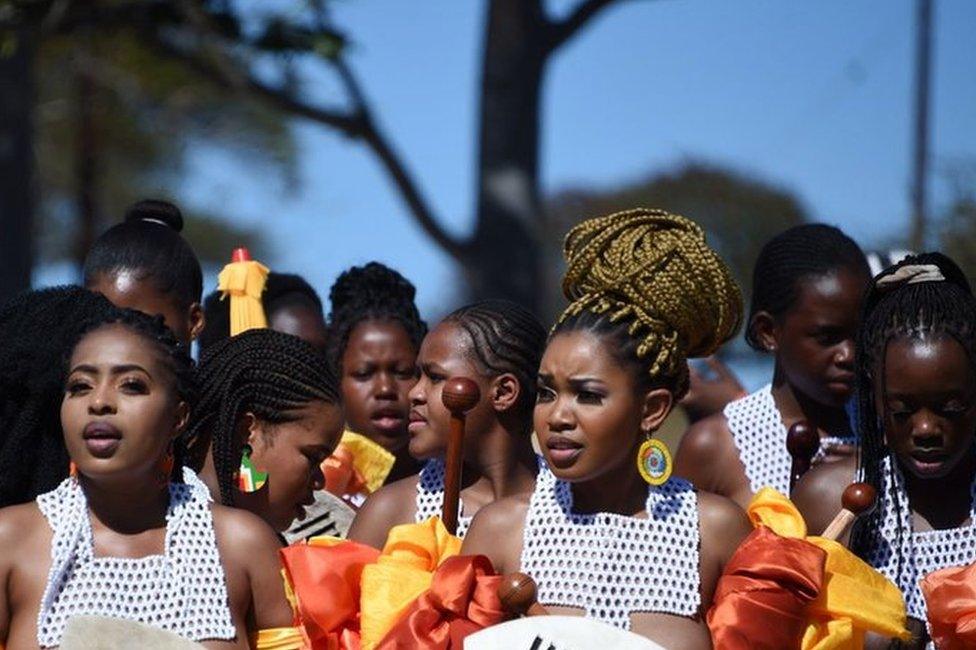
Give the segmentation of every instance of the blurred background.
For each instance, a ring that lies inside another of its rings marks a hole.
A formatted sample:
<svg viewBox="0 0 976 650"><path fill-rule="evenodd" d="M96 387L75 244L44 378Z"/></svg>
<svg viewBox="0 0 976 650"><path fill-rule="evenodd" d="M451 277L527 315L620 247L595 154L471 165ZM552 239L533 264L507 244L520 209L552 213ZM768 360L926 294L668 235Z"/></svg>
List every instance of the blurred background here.
<svg viewBox="0 0 976 650"><path fill-rule="evenodd" d="M976 276L976 4L970 0L827 0L821 2L650 0L0 0L0 300L28 286L77 281L79 265L92 240L139 197L169 198L189 217L185 233L209 270L208 291L234 245L245 244L274 271L301 273L324 297L340 270L375 259L397 268L417 285L420 310L431 321L472 297L508 296L551 319L560 306L561 235L581 218L637 205L665 208L701 222L748 292L752 263L765 238L800 221L823 221L840 226L869 250L942 248ZM735 345L726 353L748 388L755 388L766 373L760 361Z"/></svg>

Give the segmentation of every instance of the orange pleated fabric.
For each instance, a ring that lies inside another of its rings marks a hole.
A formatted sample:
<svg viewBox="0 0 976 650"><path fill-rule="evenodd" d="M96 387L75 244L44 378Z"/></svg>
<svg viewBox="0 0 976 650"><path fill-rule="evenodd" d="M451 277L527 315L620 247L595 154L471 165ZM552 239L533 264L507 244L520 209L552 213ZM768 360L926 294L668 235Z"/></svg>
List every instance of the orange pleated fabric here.
<svg viewBox="0 0 976 650"><path fill-rule="evenodd" d="M932 639L939 650L959 650L976 648L976 564L963 567L949 567L930 574L922 580L921 588L926 600L928 616Z"/></svg>
<svg viewBox="0 0 976 650"><path fill-rule="evenodd" d="M758 526L742 543L727 565L717 585L712 606L706 618L712 637L714 647L724 650L742 650L799 648L807 625L806 607L819 595L824 579L825 552L801 539L781 537L765 526Z"/></svg>
<svg viewBox="0 0 976 650"><path fill-rule="evenodd" d="M507 617L497 596L501 576L496 575L489 560L483 556L456 556L446 560L435 572L430 588L420 596L377 646L377 650L395 650L401 648L416 648L422 650L460 650L467 635L504 621Z"/></svg>
<svg viewBox="0 0 976 650"><path fill-rule="evenodd" d="M379 557L380 552L372 547L350 541L343 541L332 538L315 538L307 544L298 544L282 549L280 553L287 577L295 597L298 613L311 650L360 650L361 610L360 606L361 580L363 569Z"/></svg>

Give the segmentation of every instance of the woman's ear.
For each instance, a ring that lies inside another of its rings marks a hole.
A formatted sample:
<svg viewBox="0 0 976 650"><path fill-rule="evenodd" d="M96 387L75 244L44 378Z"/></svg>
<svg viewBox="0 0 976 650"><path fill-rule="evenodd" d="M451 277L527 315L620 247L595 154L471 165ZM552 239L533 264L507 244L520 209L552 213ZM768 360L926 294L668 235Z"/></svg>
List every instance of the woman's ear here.
<svg viewBox="0 0 976 650"><path fill-rule="evenodd" d="M195 302L190 306L188 315L190 324L189 331L191 341L197 339L202 332L205 326L205 314L203 308L200 303Z"/></svg>
<svg viewBox="0 0 976 650"><path fill-rule="evenodd" d="M658 429L670 413L674 403L674 395L670 390L663 388L657 388L647 392L644 396L643 401L641 423L641 431L649 433Z"/></svg>
<svg viewBox="0 0 976 650"><path fill-rule="evenodd" d="M778 326L774 317L768 312L763 310L756 313L750 322L749 326L754 338L765 352L776 353L778 346Z"/></svg>
<svg viewBox="0 0 976 650"><path fill-rule="evenodd" d="M512 373L505 373L493 379L490 386L489 393L489 399L495 411L502 412L509 411L517 405L522 392L519 380Z"/></svg>
<svg viewBox="0 0 976 650"><path fill-rule="evenodd" d="M174 430L174 438L179 436L187 427L190 415L190 409L188 403L182 400L177 403L176 412L176 420Z"/></svg>

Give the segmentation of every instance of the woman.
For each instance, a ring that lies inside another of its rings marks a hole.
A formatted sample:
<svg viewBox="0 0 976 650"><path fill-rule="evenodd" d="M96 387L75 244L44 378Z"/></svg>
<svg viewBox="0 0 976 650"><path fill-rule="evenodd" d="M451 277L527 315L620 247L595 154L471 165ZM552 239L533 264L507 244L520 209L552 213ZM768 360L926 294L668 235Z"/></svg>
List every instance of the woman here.
<svg viewBox="0 0 976 650"><path fill-rule="evenodd" d="M822 531L836 511L842 490L857 476L874 486L880 499L874 512L856 523L850 538L851 549L901 588L909 615L915 620L916 644L923 646L927 605L918 586L922 577L938 569L976 562L976 524L973 495L976 473L976 300L960 268L944 255L933 253L910 257L878 276L866 299L857 350L856 380L861 448L859 464L854 458L812 469L796 486L795 501L812 532Z"/></svg>
<svg viewBox="0 0 976 650"><path fill-rule="evenodd" d="M243 507L258 515L277 531L285 531L313 500L313 492L324 485L320 464L331 453L341 436L343 416L336 378L315 348L299 338L268 329L250 330L214 344L204 354L198 371L202 397L186 433L190 466L201 471L201 476L215 498L225 505Z"/></svg>
<svg viewBox="0 0 976 650"><path fill-rule="evenodd" d="M409 405L407 394L417 380L416 354L427 331L426 323L421 319L414 301L415 287L397 271L375 261L362 266L351 268L340 275L330 289L329 340L329 356L340 377L348 431L365 437L394 455L394 463L381 482L391 483L417 473L422 465L407 451L409 438L407 432ZM355 499L357 506L363 501Z"/></svg>
<svg viewBox="0 0 976 650"><path fill-rule="evenodd" d="M457 534L463 537L472 517L481 507L506 496L531 492L539 465L531 444L531 414L535 396L534 378L545 337L541 324L525 309L509 301L491 300L469 305L450 314L425 337L418 358L422 376L410 392L410 454L427 462L420 474L385 486L366 501L349 530L349 538L382 549L390 529L398 524L420 522L441 513L444 487L444 459L450 427L450 414L440 399L445 380L455 376L469 377L478 384L482 400L466 415L460 515Z"/></svg>
<svg viewBox="0 0 976 650"><path fill-rule="evenodd" d="M676 473L692 481L698 488L729 497L745 508L758 489L768 486L788 495L791 460L786 448L787 429L802 419L816 427L822 441L819 460L828 455L828 460L854 452L854 441L845 407L853 392L853 342L859 318L861 298L870 279L867 263L858 245L836 228L817 223L793 227L770 240L763 248L755 265L750 313L745 339L753 349L776 356L772 383L747 396L728 404L722 412L697 422L684 434L676 459Z"/></svg>
<svg viewBox="0 0 976 650"><path fill-rule="evenodd" d="M110 228L95 241L84 262L83 275L85 287L104 295L116 306L134 309L152 315L161 315L180 342L187 346L203 331L205 321L202 306L202 273L199 261L190 246L179 234L183 227L183 218L179 209L171 203L155 200L143 200L128 208L123 222Z"/></svg>
<svg viewBox="0 0 976 650"><path fill-rule="evenodd" d="M76 471L58 487L30 503L0 510L0 642L9 648L59 646L68 619L77 615L99 615L140 621L215 648L247 647L257 629L290 626L292 616L279 576L276 539L272 531L251 514L212 505L208 493L191 471L183 472L181 434L192 409L194 394L192 361L160 320L126 309L93 324L79 339L70 356L61 411L65 442Z"/></svg>
<svg viewBox="0 0 976 650"><path fill-rule="evenodd" d="M525 571L537 581L539 600L552 613L590 616L647 637L669 648L711 648L709 633L703 618L724 565L751 528L743 512L729 499L695 491L687 481L670 477L670 456L651 436L688 388L688 356L706 356L734 334L741 317L741 296L724 263L706 244L702 230L688 219L655 210L636 209L582 222L568 233L564 249L568 267L562 289L571 303L558 320L541 361L534 424L542 450L556 480L539 481L533 494L504 499L479 511L465 539L462 555L486 554L498 572Z"/></svg>

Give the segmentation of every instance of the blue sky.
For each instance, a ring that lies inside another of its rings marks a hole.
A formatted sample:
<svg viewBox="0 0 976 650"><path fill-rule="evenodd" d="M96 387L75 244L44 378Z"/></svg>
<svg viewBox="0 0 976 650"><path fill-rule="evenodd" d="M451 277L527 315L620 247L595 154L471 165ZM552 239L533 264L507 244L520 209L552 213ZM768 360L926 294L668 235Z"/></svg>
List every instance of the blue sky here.
<svg viewBox="0 0 976 650"><path fill-rule="evenodd" d="M901 236L907 222L910 173L915 2L911 0L826 0L815 2L772 0L629 0L611 7L552 60L543 91L542 176L547 193L569 186L610 188L693 158L730 166L795 191L815 218L838 224L866 245ZM311 123L297 123L301 186L289 194L278 176L217 151L192 151L192 171L179 191L185 201L264 227L275 247L270 267L304 274L323 295L340 270L375 258L395 266L416 283L421 310L432 317L452 307L454 275L451 262L425 238L366 149ZM473 220L477 101L485 3L473 0L427 0L422 2L336 0L335 21L354 37L349 56L385 129L449 231L466 233ZM932 207L948 200L939 170L956 159L976 158L976 4L970 0L936 0L931 149L933 157ZM309 86L310 95L325 102L335 100L335 84L317 76ZM576 0L550 2L553 12L565 12Z"/></svg>

